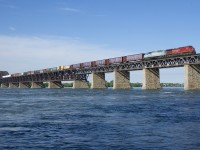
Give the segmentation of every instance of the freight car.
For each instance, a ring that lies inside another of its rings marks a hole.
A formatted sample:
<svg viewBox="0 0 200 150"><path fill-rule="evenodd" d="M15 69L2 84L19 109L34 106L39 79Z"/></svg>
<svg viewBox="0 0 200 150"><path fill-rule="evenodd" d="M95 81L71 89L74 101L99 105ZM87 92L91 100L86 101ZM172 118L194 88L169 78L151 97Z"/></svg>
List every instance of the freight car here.
<svg viewBox="0 0 200 150"><path fill-rule="evenodd" d="M83 64L84 63L77 63L79 64L74 64L69 67L72 69L78 69L82 68Z"/></svg>
<svg viewBox="0 0 200 150"><path fill-rule="evenodd" d="M17 77L21 76L21 73L14 73L16 74L11 74L11 77Z"/></svg>
<svg viewBox="0 0 200 150"><path fill-rule="evenodd" d="M87 68L92 67L92 62L86 62L82 63L82 68Z"/></svg>
<svg viewBox="0 0 200 150"><path fill-rule="evenodd" d="M87 62L75 64L68 66L65 67L65 69L79 69L86 68L95 67L96 65L96 61L90 61L92 62Z"/></svg>
<svg viewBox="0 0 200 150"><path fill-rule="evenodd" d="M104 60L99 60L95 61L95 66L92 67L101 66L109 65L109 59L102 59Z"/></svg>
<svg viewBox="0 0 200 150"><path fill-rule="evenodd" d="M57 70L64 70L64 66L57 66Z"/></svg>
<svg viewBox="0 0 200 150"><path fill-rule="evenodd" d="M117 57L113 58L110 58L109 60L109 64L116 64L123 63L123 58L125 57Z"/></svg>
<svg viewBox="0 0 200 150"><path fill-rule="evenodd" d="M64 66L65 71L66 70L70 69L70 65L66 65L68 66Z"/></svg>
<svg viewBox="0 0 200 150"><path fill-rule="evenodd" d="M142 54L137 54L125 56L124 60L123 58L124 62L138 61L139 61L143 60L144 56L144 53L140 53Z"/></svg>
<svg viewBox="0 0 200 150"><path fill-rule="evenodd" d="M70 69L70 65L66 65L68 66L57 66L57 70L65 70Z"/></svg>

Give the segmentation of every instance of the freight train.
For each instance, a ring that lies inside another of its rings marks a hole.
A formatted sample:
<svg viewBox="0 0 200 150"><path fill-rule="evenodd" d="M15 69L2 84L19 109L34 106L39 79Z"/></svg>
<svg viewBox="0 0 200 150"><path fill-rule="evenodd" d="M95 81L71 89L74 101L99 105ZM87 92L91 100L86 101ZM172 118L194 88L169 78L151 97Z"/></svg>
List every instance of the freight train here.
<svg viewBox="0 0 200 150"><path fill-rule="evenodd" d="M190 46L184 46L186 47L182 47L171 49L163 50L153 51L148 53L144 53L131 55L119 57L112 58L101 60L94 61L82 63L76 64L71 65L70 68L73 69L77 69L93 67L104 66L108 65L124 63L129 62L140 61L152 59L157 58L176 56L181 55L192 54L196 54L194 47Z"/></svg>
<svg viewBox="0 0 200 150"><path fill-rule="evenodd" d="M48 73L57 71L62 70L78 69L94 67L105 66L115 64L117 64L129 62L140 61L152 59L157 58L162 58L175 56L192 54L196 54L195 48L191 46L184 46L186 47L182 47L171 49L154 51L146 53L137 54L119 57L112 58L94 61L81 63L64 66L61 66L50 68L39 70L31 71L20 73L13 74L4 76L1 77L3 78L12 77L16 77L26 75L31 75L35 74Z"/></svg>

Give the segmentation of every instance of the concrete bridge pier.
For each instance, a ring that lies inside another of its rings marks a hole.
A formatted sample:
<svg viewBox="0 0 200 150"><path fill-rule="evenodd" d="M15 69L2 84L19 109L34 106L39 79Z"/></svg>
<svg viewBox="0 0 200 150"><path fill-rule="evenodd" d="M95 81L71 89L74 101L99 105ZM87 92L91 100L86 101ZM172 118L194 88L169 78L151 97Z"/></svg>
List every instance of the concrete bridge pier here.
<svg viewBox="0 0 200 150"><path fill-rule="evenodd" d="M142 89L159 89L160 87L160 78L159 69L157 68L144 68L143 71L143 84Z"/></svg>
<svg viewBox="0 0 200 150"><path fill-rule="evenodd" d="M45 88L44 84L42 83L44 82L31 82L31 88Z"/></svg>
<svg viewBox="0 0 200 150"><path fill-rule="evenodd" d="M10 85L6 83L2 83L1 86L1 88L8 88L9 86Z"/></svg>
<svg viewBox="0 0 200 150"><path fill-rule="evenodd" d="M113 85L113 89L129 89L131 88L130 81L130 72L128 71L122 71L114 70L114 78Z"/></svg>
<svg viewBox="0 0 200 150"><path fill-rule="evenodd" d="M30 88L31 86L32 85L28 82L19 82L19 88Z"/></svg>
<svg viewBox="0 0 200 150"><path fill-rule="evenodd" d="M99 72L101 73L92 73L92 79L91 88L93 89L97 89L106 88L105 73L103 72Z"/></svg>
<svg viewBox="0 0 200 150"><path fill-rule="evenodd" d="M61 81L50 81L48 85L48 88L63 88L64 87Z"/></svg>
<svg viewBox="0 0 200 150"><path fill-rule="evenodd" d="M88 81L84 80L75 80L73 83L73 87L74 89L81 88L79 89L89 88L89 84Z"/></svg>
<svg viewBox="0 0 200 150"><path fill-rule="evenodd" d="M200 89L200 65L184 65L184 89L187 90L191 90Z"/></svg>
<svg viewBox="0 0 200 150"><path fill-rule="evenodd" d="M19 88L19 83L9 83L9 88Z"/></svg>

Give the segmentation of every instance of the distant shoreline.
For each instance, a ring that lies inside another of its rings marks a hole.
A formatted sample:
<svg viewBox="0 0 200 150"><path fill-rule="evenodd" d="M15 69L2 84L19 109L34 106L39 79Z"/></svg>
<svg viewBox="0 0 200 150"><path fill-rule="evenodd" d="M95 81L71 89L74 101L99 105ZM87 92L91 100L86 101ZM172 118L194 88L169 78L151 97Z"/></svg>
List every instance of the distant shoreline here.
<svg viewBox="0 0 200 150"><path fill-rule="evenodd" d="M182 83L160 83L161 87L184 87L184 84ZM130 83L131 85L131 87L142 87L142 83ZM73 87L73 83L63 83L64 87ZM113 81L109 82L106 82L106 87L113 87ZM88 84L91 85L91 83Z"/></svg>

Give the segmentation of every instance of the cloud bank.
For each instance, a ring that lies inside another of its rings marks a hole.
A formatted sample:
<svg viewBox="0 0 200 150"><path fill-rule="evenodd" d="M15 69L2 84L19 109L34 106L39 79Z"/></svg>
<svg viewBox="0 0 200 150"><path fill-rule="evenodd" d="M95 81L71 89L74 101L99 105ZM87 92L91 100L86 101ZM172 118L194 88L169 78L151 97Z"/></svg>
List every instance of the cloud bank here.
<svg viewBox="0 0 200 150"><path fill-rule="evenodd" d="M119 56L125 55L127 53L123 51L104 48L104 46L81 42L80 39L75 39L63 37L38 37L10 36L0 35L0 54L1 58L0 63L0 70L6 70L12 73L23 72L31 70L41 69L63 65L68 65L83 62L101 59Z"/></svg>

